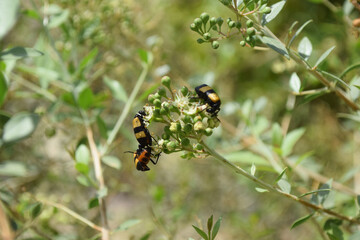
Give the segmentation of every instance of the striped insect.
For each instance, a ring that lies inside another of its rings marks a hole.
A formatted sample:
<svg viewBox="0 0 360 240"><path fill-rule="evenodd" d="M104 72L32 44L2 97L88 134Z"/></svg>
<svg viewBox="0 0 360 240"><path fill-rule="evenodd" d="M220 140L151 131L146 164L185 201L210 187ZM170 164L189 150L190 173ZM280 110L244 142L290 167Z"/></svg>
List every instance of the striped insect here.
<svg viewBox="0 0 360 240"><path fill-rule="evenodd" d="M198 96L206 102L209 106L206 110L207 112L211 114L212 117L217 116L217 115L220 110L221 101L219 97L215 91L209 86L205 84L203 84L196 87L195 90Z"/></svg>

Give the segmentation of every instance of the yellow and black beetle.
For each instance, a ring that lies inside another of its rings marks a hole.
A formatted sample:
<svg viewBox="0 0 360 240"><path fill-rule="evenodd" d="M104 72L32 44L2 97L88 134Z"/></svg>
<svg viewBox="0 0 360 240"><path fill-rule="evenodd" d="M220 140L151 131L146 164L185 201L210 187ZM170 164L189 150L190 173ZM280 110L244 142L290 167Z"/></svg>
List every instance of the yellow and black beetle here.
<svg viewBox="0 0 360 240"><path fill-rule="evenodd" d="M219 97L215 91L209 86L205 84L203 84L196 87L195 90L198 96L206 102L209 106L210 107L205 110L213 116L217 116L217 114L220 110L221 101Z"/></svg>
<svg viewBox="0 0 360 240"><path fill-rule="evenodd" d="M146 127L144 122L145 112L143 111L139 111L134 117L133 121L132 121L134 133L136 138L139 143L139 148L143 148L148 146L152 146L152 137L150 133Z"/></svg>
<svg viewBox="0 0 360 240"><path fill-rule="evenodd" d="M147 171L151 169L146 165L149 163L150 160L155 166L157 164L160 154L154 155L151 154L151 148L149 147L145 147L147 148L140 148L135 151L137 152L134 152L134 162L137 170L142 171ZM151 157L156 157L156 160L151 159Z"/></svg>

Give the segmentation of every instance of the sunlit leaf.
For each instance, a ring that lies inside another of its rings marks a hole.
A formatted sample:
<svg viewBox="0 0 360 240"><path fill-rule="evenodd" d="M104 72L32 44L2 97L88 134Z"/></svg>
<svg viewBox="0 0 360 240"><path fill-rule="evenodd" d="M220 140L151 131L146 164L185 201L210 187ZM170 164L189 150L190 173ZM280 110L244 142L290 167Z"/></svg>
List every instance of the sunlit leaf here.
<svg viewBox="0 0 360 240"><path fill-rule="evenodd" d="M138 219L130 219L124 222L112 232L122 231L126 230L135 225L140 223L142 221Z"/></svg>
<svg viewBox="0 0 360 240"><path fill-rule="evenodd" d="M284 175L288 169L286 166L275 180L275 182L277 182L281 179L282 179Z"/></svg>
<svg viewBox="0 0 360 240"><path fill-rule="evenodd" d="M211 238L214 239L215 239L216 236L219 230L221 223L222 218L220 217L216 222L214 226Z"/></svg>
<svg viewBox="0 0 360 240"><path fill-rule="evenodd" d="M336 46L334 46L330 48L323 53L317 61L315 65L314 64L314 68L315 68L324 61L327 57L332 51L335 47Z"/></svg>
<svg viewBox="0 0 360 240"><path fill-rule="evenodd" d="M298 128L300 129L296 129L290 132L285 136L282 146L281 145L282 156L286 157L287 156L292 153L293 149L293 148L297 142L302 136L305 132L305 129L303 128Z"/></svg>
<svg viewBox="0 0 360 240"><path fill-rule="evenodd" d="M86 145L82 144L76 149L75 156L76 163L75 167L79 173L86 174L89 172L89 164L91 157L90 152Z"/></svg>
<svg viewBox="0 0 360 240"><path fill-rule="evenodd" d="M281 127L278 123L274 123L272 127L272 144L275 146L281 146L283 140L283 136Z"/></svg>
<svg viewBox="0 0 360 240"><path fill-rule="evenodd" d="M92 90L88 87L86 88L85 88L79 93L78 100L78 104L81 108L86 109L90 108L93 105L94 101L94 96Z"/></svg>
<svg viewBox="0 0 360 240"><path fill-rule="evenodd" d="M298 93L299 93L301 87L301 83L300 79L296 73L294 72L293 72L290 78L289 85L293 92Z"/></svg>
<svg viewBox="0 0 360 240"><path fill-rule="evenodd" d="M263 165L269 165L268 161L262 157L251 152L247 151L238 151L240 152L235 152L228 154L226 154L226 158L230 161L234 162L238 162L250 164Z"/></svg>
<svg viewBox="0 0 360 240"><path fill-rule="evenodd" d="M4 143L6 143L18 141L28 137L34 132L37 126L40 119L39 115L32 113L21 112L16 114L10 118L8 122L6 122L5 126L4 126L2 139Z"/></svg>
<svg viewBox="0 0 360 240"><path fill-rule="evenodd" d="M270 6L271 10L272 11L268 14L264 14L262 18L261 24L264 26L265 25L274 19L280 12L284 6L286 2L285 0L281 1L280 1Z"/></svg>
<svg viewBox="0 0 360 240"><path fill-rule="evenodd" d="M300 42L298 48L298 52L301 57L305 60L308 60L311 55L312 51L312 45L310 40L306 37L304 37Z"/></svg>
<svg viewBox="0 0 360 240"><path fill-rule="evenodd" d="M31 48L17 47L16 47L0 52L0 60L15 60L30 57L38 57L43 55L43 53L35 49Z"/></svg>
<svg viewBox="0 0 360 240"><path fill-rule="evenodd" d="M291 184L283 178L281 179L277 182L277 183L281 190L286 193L290 193L291 191Z"/></svg>
<svg viewBox="0 0 360 240"><path fill-rule="evenodd" d="M26 166L22 162L10 161L5 161L0 164L0 176L13 177L23 177L27 176L29 172Z"/></svg>
<svg viewBox="0 0 360 240"><path fill-rule="evenodd" d="M335 75L328 72L324 71L321 70L320 72L325 75L329 77L330 77L336 81L340 82L342 85L348 89L350 89L350 86L345 82L341 79ZM319 72L319 69L318 70Z"/></svg>
<svg viewBox="0 0 360 240"><path fill-rule="evenodd" d="M0 40L9 32L16 22L17 20L17 13L19 6L19 0L2 0L0 3Z"/></svg>
<svg viewBox="0 0 360 240"><path fill-rule="evenodd" d="M304 223L311 218L314 214L315 213L312 213L308 215L298 219L292 224L291 229L292 229Z"/></svg>
<svg viewBox="0 0 360 240"><path fill-rule="evenodd" d="M269 192L269 190L257 187L255 187L255 190L258 192L262 193Z"/></svg>
<svg viewBox="0 0 360 240"><path fill-rule="evenodd" d="M252 173L250 174L254 176L256 172L256 167L254 163L252 163L251 170L250 172Z"/></svg>
<svg viewBox="0 0 360 240"><path fill-rule="evenodd" d="M262 42L271 48L275 51L282 55L288 59L290 59L289 54L285 46L282 42L277 39L268 37L266 36L262 36L264 37L259 37Z"/></svg>
<svg viewBox="0 0 360 240"><path fill-rule="evenodd" d="M124 88L120 82L115 80L113 80L105 76L104 79L105 84L108 86L111 91L114 98L120 101L125 102L128 100L128 97L126 92Z"/></svg>
<svg viewBox="0 0 360 240"><path fill-rule="evenodd" d="M119 170L121 167L121 162L117 157L113 156L105 156L101 158L102 162L111 167Z"/></svg>

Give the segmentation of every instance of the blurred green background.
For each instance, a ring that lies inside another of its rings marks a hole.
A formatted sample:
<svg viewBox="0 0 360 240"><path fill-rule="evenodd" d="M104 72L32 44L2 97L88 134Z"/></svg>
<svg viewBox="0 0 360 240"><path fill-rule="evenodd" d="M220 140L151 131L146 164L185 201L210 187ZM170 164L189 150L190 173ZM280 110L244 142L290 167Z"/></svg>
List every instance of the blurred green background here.
<svg viewBox="0 0 360 240"><path fill-rule="evenodd" d="M188 26L203 12L208 12L211 16L232 17L230 11L217 1L164 1L96 0L76 1L72 0L48 1L21 1L19 17L14 27L1 41L1 49L17 46L32 47L44 53L41 57L18 61L13 70L14 74L36 85L47 89L58 98L53 103L36 94L20 81L12 80L1 111L4 116L23 111L42 113L41 121L31 137L19 143L3 146L0 150L0 165L17 169L0 174L3 193L11 195L12 202L8 208L22 216L16 224L19 228L28 223L36 229L29 228L17 239L47 239L36 232L41 232L53 239L91 239L97 232L61 211L43 205L41 215L32 222L26 212L33 196L44 198L64 205L92 221L101 224L97 208L88 209L89 199L95 198L96 190L78 184L75 163L70 154L85 135L83 126L68 118L75 113L68 107L63 89L57 86L55 81L65 79L63 67L74 73L84 57L96 48L97 56L80 75L73 74L72 82L84 79L90 83L92 91L102 100L100 114L107 126L112 127L124 108L125 102L115 98L105 83L106 78L118 81L129 96L142 70L138 50L142 49L153 53L154 62L137 98L114 143L111 153L122 161L120 170L104 166L105 181L108 188L107 208L110 227L114 229L127 220L140 219L140 223L112 235L112 239L140 239L150 233L149 239L199 239L191 225L205 227L207 218L213 214L215 218L223 217L218 239L322 239L314 222L309 222L290 231L291 223L309 212L302 206L268 193L262 194L255 191L255 184L241 177L210 158L185 160L176 154L162 154L156 167L150 164L151 172L136 172L132 155L124 152L137 149L131 123L134 114L146 104L147 94L156 90L163 75L169 75L176 89L184 85L191 88L205 82L214 87L221 98L223 105L219 115L222 124L208 140L209 144L224 155L237 153L248 148L253 139L244 129L244 117L241 111L244 104L261 100L267 105L255 115L267 118L266 130L275 122L281 124L290 117L289 130L306 126L305 135L296 146L295 153L300 155L309 151L314 151L308 162L307 168L337 180L345 179L343 184L353 186L352 178L343 178L354 166L353 159L357 144L354 129L359 128L354 123L337 117L338 112L349 112L335 94L328 94L302 105L303 97L297 98L294 109L286 109L287 102L291 101L288 84L291 73L297 70L307 89L322 88L321 84L291 62L272 51L258 51L240 46L237 38L220 41L220 49L214 50L207 44L198 45L197 36ZM309 62L314 62L328 47L337 46L322 68L339 75L347 66L359 61L360 45L354 30L344 20L342 12L344 1L332 1L335 12L320 1L288 1L280 15L267 26L282 40L293 22L298 21L300 25L310 19L314 21L301 33L310 39L314 50ZM342 204L336 210L351 215L355 205L349 195L337 194L336 205ZM294 174L292 182L310 190L317 189L319 182L307 176L302 178ZM258 166L260 177L270 182L276 175L266 163ZM161 134L162 125L152 124L149 129L154 135ZM248 171L251 165L251 160L237 162ZM355 71L344 79L348 82L360 72ZM360 15L354 10L349 17L354 18ZM62 64L52 46L61 54ZM42 25L45 21L52 26L45 29ZM95 127L96 140L100 139L98 131ZM9 162L19 164L10 167Z"/></svg>

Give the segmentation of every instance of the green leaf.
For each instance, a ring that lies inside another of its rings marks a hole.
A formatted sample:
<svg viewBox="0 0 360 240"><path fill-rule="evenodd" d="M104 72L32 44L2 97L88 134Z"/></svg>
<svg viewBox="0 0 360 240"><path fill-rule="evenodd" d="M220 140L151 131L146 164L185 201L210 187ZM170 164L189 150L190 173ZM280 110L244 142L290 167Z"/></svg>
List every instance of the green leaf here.
<svg viewBox="0 0 360 240"><path fill-rule="evenodd" d="M0 71L0 106L2 105L5 99L7 92L8 88L7 86L7 82L5 78L5 76L4 76L2 71Z"/></svg>
<svg viewBox="0 0 360 240"><path fill-rule="evenodd" d="M117 157L113 156L103 156L105 157L101 157L103 158L101 159L103 163L104 163L110 167L114 168L119 170L121 167L121 162Z"/></svg>
<svg viewBox="0 0 360 240"><path fill-rule="evenodd" d="M360 238L360 231L359 230L353 234L349 237L349 240L359 240Z"/></svg>
<svg viewBox="0 0 360 240"><path fill-rule="evenodd" d="M216 236L218 233L221 223L222 218L220 217L215 224L213 229L212 236L211 235L212 240L214 240Z"/></svg>
<svg viewBox="0 0 360 240"><path fill-rule="evenodd" d="M330 230L335 227L341 226L342 224L342 220L338 219L333 219L331 218L327 220L324 224L324 225L323 229L326 230Z"/></svg>
<svg viewBox="0 0 360 240"><path fill-rule="evenodd" d="M113 80L105 76L104 79L105 84L108 86L111 91L113 97L118 100L124 102L126 102L128 99L127 93L122 85L119 81Z"/></svg>
<svg viewBox="0 0 360 240"><path fill-rule="evenodd" d="M101 118L99 114L96 118L97 125L101 136L102 138L107 139L108 137L108 130L106 125L102 118Z"/></svg>
<svg viewBox="0 0 360 240"><path fill-rule="evenodd" d="M262 193L269 192L269 190L257 187L255 187L255 190L258 192Z"/></svg>
<svg viewBox="0 0 360 240"><path fill-rule="evenodd" d="M148 240L150 238L151 234L152 233L146 233L145 235L140 238L140 240Z"/></svg>
<svg viewBox="0 0 360 240"><path fill-rule="evenodd" d="M0 176L13 177L23 177L27 176L29 172L26 166L22 162L10 161L5 161L0 164Z"/></svg>
<svg viewBox="0 0 360 240"><path fill-rule="evenodd" d="M302 224L311 218L314 214L315 213L312 213L308 215L301 218L300 218L293 223L291 227L291 229L292 229Z"/></svg>
<svg viewBox="0 0 360 240"><path fill-rule="evenodd" d="M308 195L315 194L319 192L331 191L330 190L332 189L320 189L312 191L311 191L303 194L298 197L301 198Z"/></svg>
<svg viewBox="0 0 360 240"><path fill-rule="evenodd" d="M256 167L254 163L252 163L251 170L250 169L251 175L255 176L256 171Z"/></svg>
<svg viewBox="0 0 360 240"><path fill-rule="evenodd" d="M281 127L278 123L274 123L272 127L272 145L275 146L281 146L283 140L283 136Z"/></svg>
<svg viewBox="0 0 360 240"><path fill-rule="evenodd" d="M280 12L284 6L286 2L287 1L283 0L276 3L271 6L270 5L271 11L269 14L264 14L262 18L261 24L264 26L265 25L274 19Z"/></svg>
<svg viewBox="0 0 360 240"><path fill-rule="evenodd" d="M91 183L87 177L83 175L79 175L81 176L77 176L76 179L80 184L87 187L91 186Z"/></svg>
<svg viewBox="0 0 360 240"><path fill-rule="evenodd" d="M335 47L336 46L334 46L330 48L323 53L317 61L314 67L315 68L324 61L327 57L332 51Z"/></svg>
<svg viewBox="0 0 360 240"><path fill-rule="evenodd" d="M0 40L10 31L16 22L17 20L17 13L19 6L19 0L5 0L1 1L0 2Z"/></svg>
<svg viewBox="0 0 360 240"><path fill-rule="evenodd" d="M86 109L90 108L93 104L94 100L94 96L92 91L89 87L85 87L80 93L78 97L78 104L81 108Z"/></svg>
<svg viewBox="0 0 360 240"><path fill-rule="evenodd" d="M357 195L356 198L357 203L360 208L360 195Z"/></svg>
<svg viewBox="0 0 360 240"><path fill-rule="evenodd" d="M0 60L16 60L29 57L36 57L44 55L43 53L35 49L31 48L17 47L16 47L0 52Z"/></svg>
<svg viewBox="0 0 360 240"><path fill-rule="evenodd" d="M89 164L91 157L90 152L88 148L85 144L80 144L82 145L79 145L75 152L75 158L76 162L80 163Z"/></svg>
<svg viewBox="0 0 360 240"><path fill-rule="evenodd" d="M318 192L318 198L321 204L323 204L329 195L331 190L327 190L330 189L331 189L332 181L332 179L329 180L329 181L323 184L319 187L319 190L325 190L323 191Z"/></svg>
<svg viewBox="0 0 360 240"><path fill-rule="evenodd" d="M81 61L77 69L77 73L75 74L80 74L85 70L83 69L87 68L89 63L94 60L94 59L97 55L98 54L98 50L99 49L95 48L91 50Z"/></svg>
<svg viewBox="0 0 360 240"><path fill-rule="evenodd" d="M91 209L95 207L99 206L99 202L98 198L93 198L91 199L90 200L88 205L88 209Z"/></svg>
<svg viewBox="0 0 360 240"><path fill-rule="evenodd" d="M294 72L293 72L290 78L289 85L293 92L298 93L299 93L301 87L301 83L300 79L296 73Z"/></svg>
<svg viewBox="0 0 360 240"><path fill-rule="evenodd" d="M192 224L193 227L196 231L203 239L208 240L209 240L209 239L206 233L197 227L193 225Z"/></svg>
<svg viewBox="0 0 360 240"><path fill-rule="evenodd" d="M133 226L140 223L142 221L138 219L131 219L129 220L128 220L122 223L119 227L114 230L114 232L127 230L128 229Z"/></svg>
<svg viewBox="0 0 360 240"><path fill-rule="evenodd" d="M289 54L285 46L282 42L277 39L268 37L266 36L262 36L264 37L259 37L261 41L269 47L273 49L275 51L282 55L288 59L290 59Z"/></svg>
<svg viewBox="0 0 360 240"><path fill-rule="evenodd" d="M35 203L31 208L31 215L32 219L34 219L40 215L41 213L42 208L42 204L38 202L39 203Z"/></svg>
<svg viewBox="0 0 360 240"><path fill-rule="evenodd" d="M281 190L284 192L289 194L291 191L291 184L289 182L282 178L283 179L280 179L277 183Z"/></svg>
<svg viewBox="0 0 360 240"><path fill-rule="evenodd" d="M312 22L312 20L309 20L303 24L296 32L289 42L288 47L289 49L292 43L295 39L302 31L308 24Z"/></svg>
<svg viewBox="0 0 360 240"><path fill-rule="evenodd" d="M89 173L89 169L90 170L88 165L83 163L76 163L75 165L75 169L80 173L87 175Z"/></svg>
<svg viewBox="0 0 360 240"><path fill-rule="evenodd" d="M153 60L153 56L151 52L146 51L142 49L139 49L138 52L140 58L143 63L147 64L151 64Z"/></svg>
<svg viewBox="0 0 360 240"><path fill-rule="evenodd" d="M311 55L312 51L312 45L310 40L306 37L304 37L300 42L298 48L298 52L301 57L306 61L308 60Z"/></svg>
<svg viewBox="0 0 360 240"><path fill-rule="evenodd" d="M30 136L35 130L40 119L38 115L33 113L31 113L22 112L16 114L9 119L4 126L2 139L4 143L8 143L18 141L26 138Z"/></svg>
<svg viewBox="0 0 360 240"><path fill-rule="evenodd" d="M350 89L350 86L340 78L335 75L328 72L317 69L317 71L318 71L327 76L332 78L336 81L340 82L342 85L348 89Z"/></svg>
<svg viewBox="0 0 360 240"><path fill-rule="evenodd" d="M282 179L288 168L286 166L275 180L275 182L277 182L281 179Z"/></svg>
<svg viewBox="0 0 360 240"><path fill-rule="evenodd" d="M357 68L360 68L360 63L356 63L352 65L351 65L344 70L339 76L339 78L343 78L347 73Z"/></svg>
<svg viewBox="0 0 360 240"><path fill-rule="evenodd" d="M108 188L106 187L104 187L98 191L97 192L97 198L100 198L98 199L106 197L108 194Z"/></svg>
<svg viewBox="0 0 360 240"><path fill-rule="evenodd" d="M282 156L285 157L291 154L294 146L297 142L302 136L304 134L305 130L304 128L300 128L292 131L285 136L282 146L281 145Z"/></svg>
<svg viewBox="0 0 360 240"><path fill-rule="evenodd" d="M55 28L66 22L70 14L70 11L67 9L61 9L61 11L55 14L52 14L52 15L48 24L47 23L47 27L51 29L51 28Z"/></svg>
<svg viewBox="0 0 360 240"><path fill-rule="evenodd" d="M211 230L213 225L213 215L210 215L212 216L208 219L207 223L207 227L209 232L209 234Z"/></svg>

